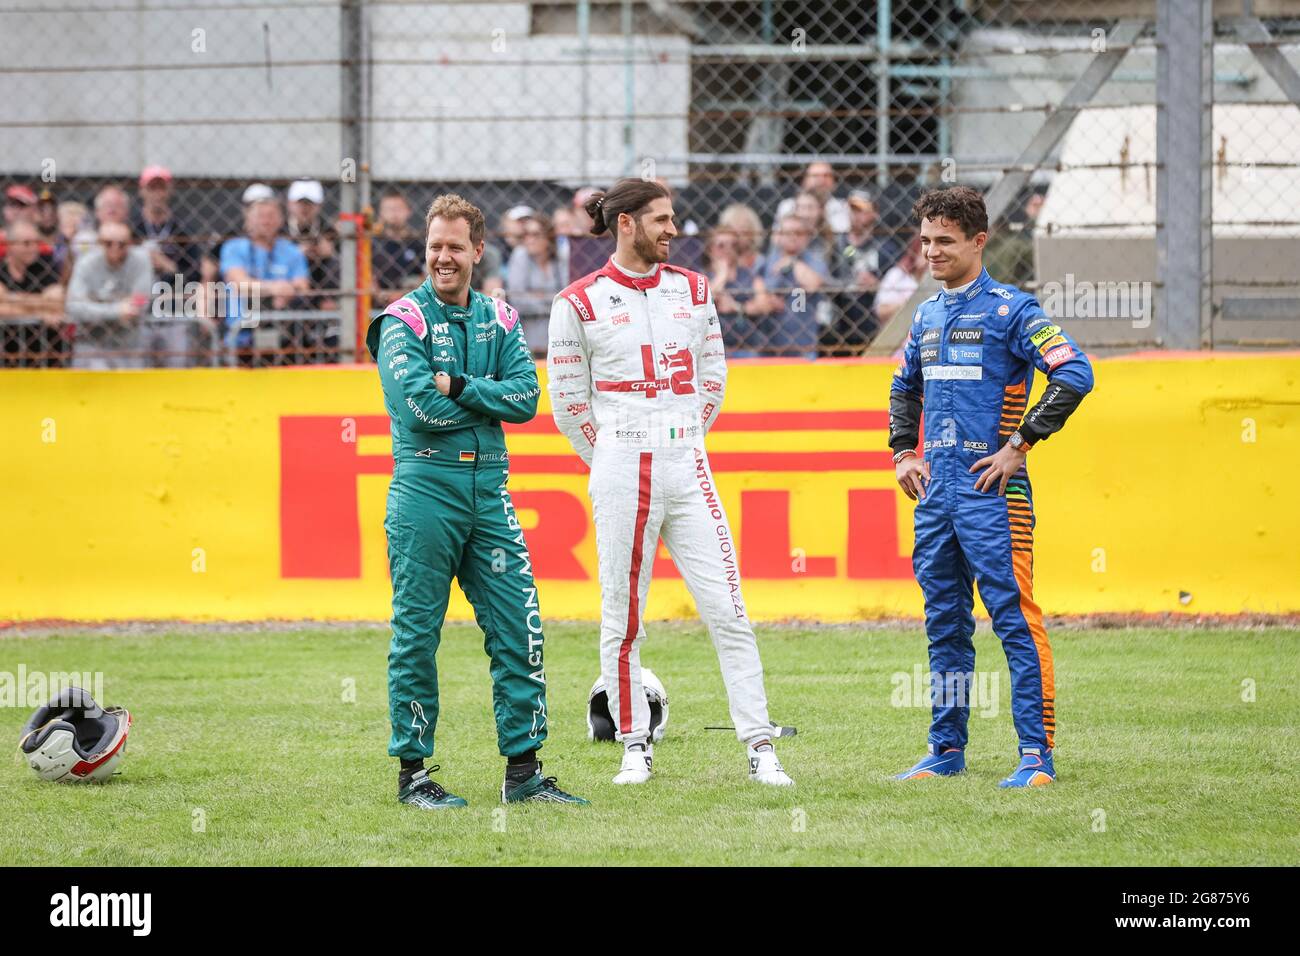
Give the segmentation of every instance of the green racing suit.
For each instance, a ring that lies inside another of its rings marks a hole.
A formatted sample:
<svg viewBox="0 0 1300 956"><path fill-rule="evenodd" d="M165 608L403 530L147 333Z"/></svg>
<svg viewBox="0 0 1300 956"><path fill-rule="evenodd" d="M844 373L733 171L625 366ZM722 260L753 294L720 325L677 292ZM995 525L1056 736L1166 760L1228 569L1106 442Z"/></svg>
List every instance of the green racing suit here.
<svg viewBox="0 0 1300 956"><path fill-rule="evenodd" d="M441 303L429 279L374 318L367 329L367 347L378 366L391 427L394 465L385 521L393 593L388 678L391 725L389 755L407 759L432 757L439 706L436 658L453 576L459 581L484 634L493 685L493 704L501 755L520 756L538 748L547 734L542 627L530 557L507 487L508 459L501 422L522 423L534 418L539 394L537 372L515 310L503 302L470 290L468 308ZM441 370L451 376L450 396L439 394L433 377Z"/></svg>

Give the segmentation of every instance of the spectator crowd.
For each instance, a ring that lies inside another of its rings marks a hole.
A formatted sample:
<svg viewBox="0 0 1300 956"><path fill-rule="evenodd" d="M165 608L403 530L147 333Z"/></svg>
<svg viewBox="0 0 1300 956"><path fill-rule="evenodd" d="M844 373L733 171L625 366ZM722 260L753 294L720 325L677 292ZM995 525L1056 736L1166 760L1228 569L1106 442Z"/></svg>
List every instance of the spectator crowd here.
<svg viewBox="0 0 1300 956"><path fill-rule="evenodd" d="M319 180L292 181L282 195L265 182L243 190L241 220L219 231L177 213L172 172L152 164L143 169L132 192L112 183L98 189L90 206L18 184L5 188L0 244L0 365L93 368L178 367L197 364L302 364L338 361L341 272L337 229L323 213L326 196ZM740 202L724 207L712 226L703 229L680 207L673 262L708 275L730 357L859 355L916 290L926 267L915 236L883 228L877 197L860 188L838 196L835 169L827 162L808 165L794 194L779 201L766 226L760 211ZM549 211L518 203L499 214L471 280L474 289L505 298L521 312L528 343L539 356L545 353L550 302L571 280L600 267L613 248L611 238L593 238L584 206L590 186ZM425 269L423 216L401 189L391 188L378 198L371 239L370 288L373 306L382 307L423 280ZM1032 269L1028 232L1042 195L1026 204L1029 220L1007 240L1005 282L1022 283Z"/></svg>

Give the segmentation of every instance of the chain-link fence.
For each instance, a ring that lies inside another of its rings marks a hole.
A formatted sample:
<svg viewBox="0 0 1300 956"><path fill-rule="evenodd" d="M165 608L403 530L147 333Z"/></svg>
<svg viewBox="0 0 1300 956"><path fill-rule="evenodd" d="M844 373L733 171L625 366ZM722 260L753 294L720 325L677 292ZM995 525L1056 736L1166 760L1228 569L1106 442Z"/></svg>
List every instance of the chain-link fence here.
<svg viewBox="0 0 1300 956"><path fill-rule="evenodd" d="M915 303L932 290L908 211L921 189L958 183L985 190L993 224L985 260L995 279L1029 288L1091 349L1265 345L1300 341L1300 78L1300 0L919 0L758 0L411 3L404 0L174 3L167 0L0 0L0 184L4 185L0 352L3 365L102 367L297 364L356 359L367 316L424 275L423 210L438 192L458 191L485 210L490 232L474 284L517 305L534 347L544 350L550 299L562 286L603 264L613 243L587 235L584 194L626 175L659 178L672 188L680 226L672 261L710 275L731 355L847 356L896 350Z"/></svg>

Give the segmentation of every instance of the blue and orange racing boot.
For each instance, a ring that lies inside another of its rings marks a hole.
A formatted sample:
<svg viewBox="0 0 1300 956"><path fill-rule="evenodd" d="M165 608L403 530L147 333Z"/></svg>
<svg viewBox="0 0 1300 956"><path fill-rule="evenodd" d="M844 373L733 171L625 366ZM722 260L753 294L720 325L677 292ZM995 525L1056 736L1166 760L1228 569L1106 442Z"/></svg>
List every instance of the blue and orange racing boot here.
<svg viewBox="0 0 1300 956"><path fill-rule="evenodd" d="M956 748L944 748L941 753L935 754L933 745L930 745L930 752L909 770L895 776L896 780L909 780L961 774L965 771L964 751Z"/></svg>
<svg viewBox="0 0 1300 956"><path fill-rule="evenodd" d="M1022 754L1020 764L1010 776L999 783L999 788L1020 788L1046 786L1054 782L1055 776L1051 749L1042 754L1036 749L1026 749Z"/></svg>

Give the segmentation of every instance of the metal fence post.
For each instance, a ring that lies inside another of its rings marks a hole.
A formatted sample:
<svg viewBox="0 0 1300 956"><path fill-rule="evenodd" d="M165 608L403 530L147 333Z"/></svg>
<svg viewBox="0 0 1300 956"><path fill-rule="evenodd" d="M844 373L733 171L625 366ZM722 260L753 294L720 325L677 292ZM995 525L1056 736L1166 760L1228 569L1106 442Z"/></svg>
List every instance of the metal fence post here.
<svg viewBox="0 0 1300 956"><path fill-rule="evenodd" d="M363 0L342 0L340 11L340 210L339 222L340 308L342 321L340 332L340 361L355 361L358 357L358 322L357 215L362 207L358 177L365 175L366 159L363 155L363 109L362 40Z"/></svg>
<svg viewBox="0 0 1300 956"><path fill-rule="evenodd" d="M1213 27L1212 0L1159 0L1157 14L1157 164L1156 228L1158 293L1156 315L1163 331L1163 344L1174 349L1198 349L1211 330L1212 176L1211 114L1213 102Z"/></svg>

